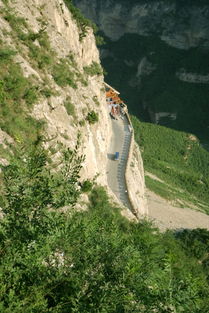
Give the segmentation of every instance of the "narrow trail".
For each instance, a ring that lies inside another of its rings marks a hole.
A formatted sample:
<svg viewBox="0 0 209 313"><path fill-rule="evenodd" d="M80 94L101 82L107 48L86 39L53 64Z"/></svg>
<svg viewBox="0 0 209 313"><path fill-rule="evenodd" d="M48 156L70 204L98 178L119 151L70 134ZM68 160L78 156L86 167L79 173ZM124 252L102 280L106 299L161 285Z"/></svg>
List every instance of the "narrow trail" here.
<svg viewBox="0 0 209 313"><path fill-rule="evenodd" d="M111 141L108 153L107 171L107 175L108 185L119 200L121 202L132 211L132 207L127 194L127 188L125 178L125 173L128 155L130 146L131 138L131 133L128 126L129 124L127 119L124 115L123 121L120 117L118 120L111 119L112 125L112 131L113 129ZM119 152L119 161L114 160L114 156L115 152Z"/></svg>

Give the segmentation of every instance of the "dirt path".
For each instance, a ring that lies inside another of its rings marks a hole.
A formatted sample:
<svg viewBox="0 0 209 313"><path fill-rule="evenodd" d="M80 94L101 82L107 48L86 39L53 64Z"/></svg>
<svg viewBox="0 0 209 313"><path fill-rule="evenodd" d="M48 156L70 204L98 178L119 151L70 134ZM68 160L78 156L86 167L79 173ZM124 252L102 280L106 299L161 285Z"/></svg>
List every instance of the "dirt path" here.
<svg viewBox="0 0 209 313"><path fill-rule="evenodd" d="M172 206L168 201L162 198L151 191L147 189L147 196L149 216L159 228L163 231L167 229L180 229L185 228L189 229L198 228L205 228L209 230L209 215L193 210L189 208L181 208Z"/></svg>

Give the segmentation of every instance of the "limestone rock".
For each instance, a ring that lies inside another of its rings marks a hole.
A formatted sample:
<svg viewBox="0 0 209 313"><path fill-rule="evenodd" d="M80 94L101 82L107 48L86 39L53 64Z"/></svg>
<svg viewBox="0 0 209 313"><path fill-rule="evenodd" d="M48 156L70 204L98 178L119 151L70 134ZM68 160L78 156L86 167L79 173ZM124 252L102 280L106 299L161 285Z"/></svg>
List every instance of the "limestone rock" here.
<svg viewBox="0 0 209 313"><path fill-rule="evenodd" d="M75 3L87 17L92 19L98 24L100 29L104 31L105 35L113 40L117 40L126 33L135 33L143 36L150 35L153 33L158 34L161 39L165 41L170 45L182 49L187 49L198 46L209 47L209 5L201 5L197 4L189 5L184 4L182 9L180 11L179 8L178 1L169 2L160 0L156 1L146 1L146 0L135 3L127 2L124 6L120 0L114 1L107 0L102 2L97 0L93 0L90 2L87 0L76 0Z"/></svg>

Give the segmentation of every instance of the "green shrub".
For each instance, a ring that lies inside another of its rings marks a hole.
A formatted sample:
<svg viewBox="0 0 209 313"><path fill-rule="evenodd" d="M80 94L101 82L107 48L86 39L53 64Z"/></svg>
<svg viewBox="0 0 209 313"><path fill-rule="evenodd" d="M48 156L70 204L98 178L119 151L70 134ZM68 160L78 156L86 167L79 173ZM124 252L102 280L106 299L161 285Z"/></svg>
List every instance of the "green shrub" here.
<svg viewBox="0 0 209 313"><path fill-rule="evenodd" d="M40 92L41 94L47 98L48 98L55 95L57 93L53 91L55 90L53 90L47 87L45 87L41 89Z"/></svg>
<svg viewBox="0 0 209 313"><path fill-rule="evenodd" d="M47 51L43 48L41 46L41 48L32 43L30 43L28 44L29 50L29 57L37 63L38 67L39 68L41 69L46 67L47 68L51 68L54 63L54 58L53 54Z"/></svg>
<svg viewBox="0 0 209 313"><path fill-rule="evenodd" d="M88 112L86 119L90 124L94 124L94 123L98 122L99 119L98 114L98 113L92 110L93 111Z"/></svg>
<svg viewBox="0 0 209 313"><path fill-rule="evenodd" d="M76 77L78 82L79 82L84 86L88 86L88 82L84 77L84 75L79 72L76 72Z"/></svg>
<svg viewBox="0 0 209 313"><path fill-rule="evenodd" d="M17 52L11 49L12 48L8 48L4 47L6 48L1 48L0 51L0 63L3 63L5 59L6 60L11 59L11 57L13 57L16 53Z"/></svg>
<svg viewBox="0 0 209 313"><path fill-rule="evenodd" d="M89 180L87 180L83 182L81 186L82 193L83 192L90 192L91 191L93 186L93 182Z"/></svg>
<svg viewBox="0 0 209 313"><path fill-rule="evenodd" d="M66 5L71 13L76 22L79 29L79 36L80 42L86 36L88 28L91 27L95 33L97 30L97 28L95 24L91 21L83 16L79 9L74 6L71 0L64 0L66 4Z"/></svg>
<svg viewBox="0 0 209 313"><path fill-rule="evenodd" d="M18 33L22 32L22 29L27 29L27 24L25 19L21 17L18 17L14 11L10 8L9 9L5 9L3 12L4 14L3 16L5 20L9 23L11 28L17 33Z"/></svg>
<svg viewBox="0 0 209 313"><path fill-rule="evenodd" d="M77 88L74 71L72 72L69 65L66 60L62 60L64 59L60 60L60 63L56 64L53 68L52 74L55 81L59 86L63 87L68 85L75 89Z"/></svg>
<svg viewBox="0 0 209 313"><path fill-rule="evenodd" d="M75 108L73 102L72 104L71 100L69 96L64 103L64 105L67 111L68 115L72 116L75 120L76 117Z"/></svg>
<svg viewBox="0 0 209 313"><path fill-rule="evenodd" d="M101 75L103 74L103 70L100 64L99 64L94 61L93 61L91 65L87 66L86 66L83 68L85 73L90 76Z"/></svg>
<svg viewBox="0 0 209 313"><path fill-rule="evenodd" d="M98 106L100 105L99 100L98 102L98 97L95 95L96 96L92 96L94 97L92 98L95 104Z"/></svg>
<svg viewBox="0 0 209 313"><path fill-rule="evenodd" d="M30 107L33 104L38 100L38 88L35 86L31 86L31 88L26 90L25 94L24 94L23 98L28 106Z"/></svg>
<svg viewBox="0 0 209 313"><path fill-rule="evenodd" d="M103 37L99 35L95 35L96 43L97 46L100 46L105 44L105 41Z"/></svg>

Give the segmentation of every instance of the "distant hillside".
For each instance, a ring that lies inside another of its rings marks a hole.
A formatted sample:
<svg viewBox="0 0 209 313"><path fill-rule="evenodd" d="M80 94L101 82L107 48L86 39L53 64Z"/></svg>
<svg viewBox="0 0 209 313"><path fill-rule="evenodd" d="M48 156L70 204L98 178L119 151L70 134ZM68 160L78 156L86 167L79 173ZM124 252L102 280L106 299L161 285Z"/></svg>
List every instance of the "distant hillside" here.
<svg viewBox="0 0 209 313"><path fill-rule="evenodd" d="M135 131L135 138L142 152L145 170L148 173L146 177L146 183L147 187L163 197L170 200L174 200L177 205L184 206L194 206L198 209L209 214L209 157L209 152L202 148L199 142L195 136L181 132L172 130L161 126L148 123L143 123L138 121L134 116L132 120ZM149 173L154 174L154 180L150 174Z"/></svg>

